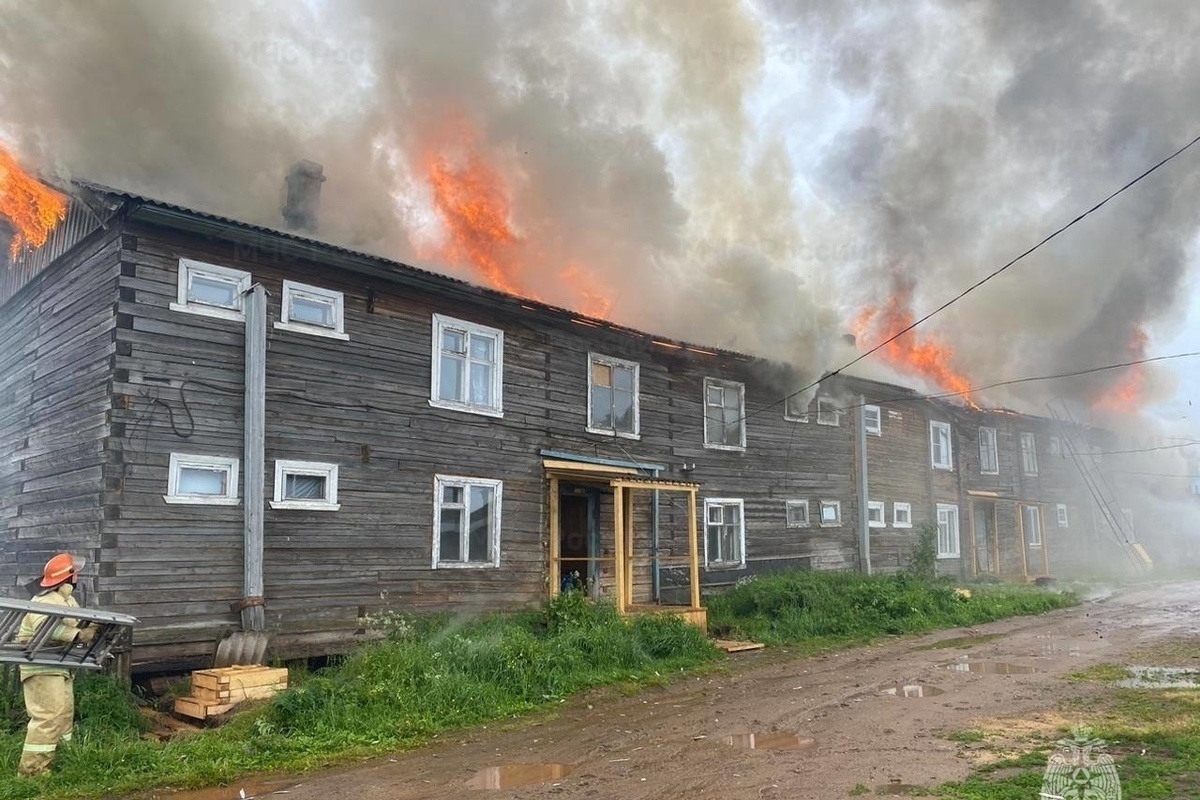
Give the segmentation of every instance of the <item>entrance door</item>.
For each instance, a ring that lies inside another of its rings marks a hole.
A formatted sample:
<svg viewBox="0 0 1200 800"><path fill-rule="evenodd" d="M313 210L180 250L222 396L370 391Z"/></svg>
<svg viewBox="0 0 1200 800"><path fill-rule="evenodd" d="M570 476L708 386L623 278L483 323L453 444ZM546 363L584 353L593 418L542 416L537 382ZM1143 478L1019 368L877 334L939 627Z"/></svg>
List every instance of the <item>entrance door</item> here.
<svg viewBox="0 0 1200 800"><path fill-rule="evenodd" d="M1046 568L1046 555L1040 506L1034 505L1019 505L1026 554L1027 577L1044 575Z"/></svg>
<svg viewBox="0 0 1200 800"><path fill-rule="evenodd" d="M588 560L595 554L592 544L594 527L593 520L595 504L594 496L590 494L565 494L560 495L560 590L581 589L590 592L596 586L595 573L595 562Z"/></svg>
<svg viewBox="0 0 1200 800"><path fill-rule="evenodd" d="M994 502L974 501L972 509L973 539L975 574L998 574L999 566L996 562L996 523L995 506Z"/></svg>

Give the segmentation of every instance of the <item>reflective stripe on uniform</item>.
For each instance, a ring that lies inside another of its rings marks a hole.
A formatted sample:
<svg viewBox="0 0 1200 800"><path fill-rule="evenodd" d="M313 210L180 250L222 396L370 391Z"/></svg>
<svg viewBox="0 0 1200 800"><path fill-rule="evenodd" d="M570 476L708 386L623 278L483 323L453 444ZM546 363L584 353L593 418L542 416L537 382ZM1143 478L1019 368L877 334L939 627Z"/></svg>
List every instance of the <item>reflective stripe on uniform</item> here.
<svg viewBox="0 0 1200 800"><path fill-rule="evenodd" d="M23 746L23 750L27 752L40 753L52 753L56 751L57 745L55 744L28 744L28 743Z"/></svg>

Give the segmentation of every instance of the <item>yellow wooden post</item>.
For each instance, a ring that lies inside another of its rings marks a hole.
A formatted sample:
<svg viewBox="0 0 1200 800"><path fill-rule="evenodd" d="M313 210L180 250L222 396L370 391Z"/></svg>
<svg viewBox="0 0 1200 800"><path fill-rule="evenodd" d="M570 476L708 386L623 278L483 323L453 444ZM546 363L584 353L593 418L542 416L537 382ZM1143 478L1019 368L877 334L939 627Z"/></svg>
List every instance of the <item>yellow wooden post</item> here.
<svg viewBox="0 0 1200 800"><path fill-rule="evenodd" d="M626 587L625 599L632 608L634 604L634 565L635 545L634 538L633 487L623 487L623 494L624 507L623 511L624 521L624 530L627 560L625 573Z"/></svg>
<svg viewBox="0 0 1200 800"><path fill-rule="evenodd" d="M623 539L624 521L624 489L619 485L614 485L613 492L615 577L616 589L616 606L619 614L626 614L625 596L625 547Z"/></svg>
<svg viewBox="0 0 1200 800"><path fill-rule="evenodd" d="M697 515L696 509L697 503L697 493L694 488L688 491L688 521L690 556L690 573L691 607L695 609L700 609L700 592L699 559Z"/></svg>
<svg viewBox="0 0 1200 800"><path fill-rule="evenodd" d="M560 512L559 481L557 477L551 477L549 483L549 541L548 545L549 561L550 598L557 597L560 591L561 583L560 544Z"/></svg>

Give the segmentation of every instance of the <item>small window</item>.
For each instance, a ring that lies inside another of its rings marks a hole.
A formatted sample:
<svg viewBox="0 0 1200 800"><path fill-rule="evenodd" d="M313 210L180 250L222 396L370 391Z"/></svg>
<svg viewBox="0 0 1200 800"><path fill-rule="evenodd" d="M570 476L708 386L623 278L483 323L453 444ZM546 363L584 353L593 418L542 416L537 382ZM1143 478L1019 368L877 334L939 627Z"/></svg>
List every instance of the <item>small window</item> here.
<svg viewBox="0 0 1200 800"><path fill-rule="evenodd" d="M501 417L502 411L503 332L496 329L435 314L433 318L433 368L430 406Z"/></svg>
<svg viewBox="0 0 1200 800"><path fill-rule="evenodd" d="M805 399L805 393L801 392L788 395L785 401L784 414L784 419L788 421L809 423L809 407L810 403Z"/></svg>
<svg viewBox="0 0 1200 800"><path fill-rule="evenodd" d="M1048 446L1050 455L1059 456L1063 455L1060 438L1056 437L1049 437Z"/></svg>
<svg viewBox="0 0 1200 800"><path fill-rule="evenodd" d="M438 475L435 479L435 526L433 544L433 568L496 568L500 566L500 537L502 481L496 480Z"/></svg>
<svg viewBox="0 0 1200 800"><path fill-rule="evenodd" d="M274 497L271 508L286 510L337 511L340 507L338 500L338 465L330 463L276 460Z"/></svg>
<svg viewBox="0 0 1200 800"><path fill-rule="evenodd" d="M840 501L822 500L820 504L821 522L821 526L837 526L841 525Z"/></svg>
<svg viewBox="0 0 1200 800"><path fill-rule="evenodd" d="M593 354L589 356L589 417L588 428L589 432L636 438L639 434L639 365L633 362Z"/></svg>
<svg viewBox="0 0 1200 800"><path fill-rule="evenodd" d="M938 504L936 508L937 512L938 546L938 558L958 558L960 554L959 543L959 514L957 505L950 505Z"/></svg>
<svg viewBox="0 0 1200 800"><path fill-rule="evenodd" d="M168 492L164 497L165 502L172 504L222 505L237 505L239 501L238 491L239 459L233 458L178 454L170 455L168 482Z"/></svg>
<svg viewBox="0 0 1200 800"><path fill-rule="evenodd" d="M744 384L710 378L704 378L705 406L705 447L717 449L744 450L745 446Z"/></svg>
<svg viewBox="0 0 1200 800"><path fill-rule="evenodd" d="M1058 527L1063 528L1069 527L1068 508L1066 504L1057 504L1056 511L1057 509L1057 521Z"/></svg>
<svg viewBox="0 0 1200 800"><path fill-rule="evenodd" d="M809 520L809 506L807 500L790 500L786 502L786 508L787 526L791 528L798 527L808 527L810 523Z"/></svg>
<svg viewBox="0 0 1200 800"><path fill-rule="evenodd" d="M835 402L832 398L824 397L817 398L817 423L820 425L839 426L839 410Z"/></svg>
<svg viewBox="0 0 1200 800"><path fill-rule="evenodd" d="M871 405L866 405L863 409L863 415L865 428L867 433L875 435L881 435L881 411L879 406Z"/></svg>
<svg viewBox="0 0 1200 800"><path fill-rule="evenodd" d="M999 474L997 438L996 428L980 427L979 432L980 462L980 470L981 474L995 475Z"/></svg>
<svg viewBox="0 0 1200 800"><path fill-rule="evenodd" d="M705 562L707 567L741 567L745 565L744 545L745 540L743 499L712 498L704 500L704 508L706 528L705 545Z"/></svg>
<svg viewBox="0 0 1200 800"><path fill-rule="evenodd" d="M251 275L247 272L188 259L180 259L178 266L177 301L169 305L172 310L226 319L244 320L244 294L250 290Z"/></svg>
<svg viewBox="0 0 1200 800"><path fill-rule="evenodd" d="M882 528L886 526L885 513L885 503L881 501L869 501L867 505L868 526L875 528Z"/></svg>
<svg viewBox="0 0 1200 800"><path fill-rule="evenodd" d="M912 528L911 505L908 503L894 502L893 505L893 526L897 528Z"/></svg>
<svg viewBox="0 0 1200 800"><path fill-rule="evenodd" d="M285 280L283 284L281 319L274 327L281 329L345 340L349 338L344 331L344 297L342 293Z"/></svg>
<svg viewBox="0 0 1200 800"><path fill-rule="evenodd" d="M1022 461L1023 471L1025 475L1034 476L1038 475L1038 468L1036 448L1036 439L1035 434L1026 432L1020 434L1020 446Z"/></svg>
<svg viewBox="0 0 1200 800"><path fill-rule="evenodd" d="M1040 510L1037 506L1027 505L1021 506L1022 520L1027 544L1031 548L1042 548L1041 516Z"/></svg>
<svg viewBox="0 0 1200 800"><path fill-rule="evenodd" d="M931 462L933 468L937 469L952 470L952 455L951 428L949 424L938 421L930 421L930 440Z"/></svg>

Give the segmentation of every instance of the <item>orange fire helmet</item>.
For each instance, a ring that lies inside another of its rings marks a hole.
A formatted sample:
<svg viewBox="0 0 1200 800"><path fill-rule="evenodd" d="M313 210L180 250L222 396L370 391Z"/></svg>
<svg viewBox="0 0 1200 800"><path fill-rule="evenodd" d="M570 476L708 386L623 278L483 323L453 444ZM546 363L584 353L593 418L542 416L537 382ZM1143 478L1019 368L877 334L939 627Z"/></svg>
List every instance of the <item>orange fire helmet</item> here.
<svg viewBox="0 0 1200 800"><path fill-rule="evenodd" d="M84 559L76 557L68 553L62 553L55 556L46 563L40 585L46 588L53 588L77 576L85 564Z"/></svg>

